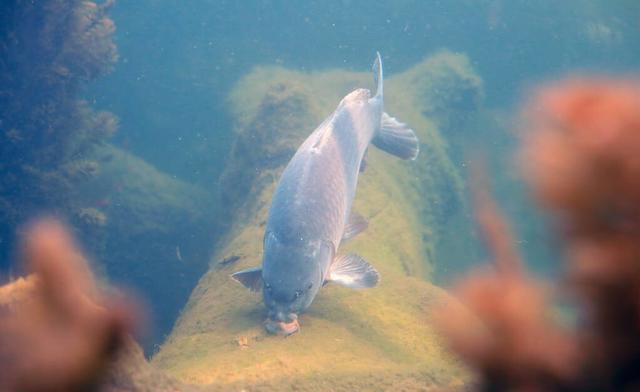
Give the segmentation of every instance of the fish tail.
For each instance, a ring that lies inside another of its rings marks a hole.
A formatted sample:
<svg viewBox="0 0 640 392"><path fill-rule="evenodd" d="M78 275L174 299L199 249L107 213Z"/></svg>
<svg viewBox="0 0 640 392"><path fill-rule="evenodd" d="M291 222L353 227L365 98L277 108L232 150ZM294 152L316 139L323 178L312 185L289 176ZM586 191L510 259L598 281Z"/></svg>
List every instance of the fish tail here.
<svg viewBox="0 0 640 392"><path fill-rule="evenodd" d="M374 145L384 151L403 159L414 160L418 156L419 150L419 141L414 132L407 124L403 123L383 112L381 118L381 122L380 127L372 141ZM379 98L381 101L383 97L383 72L380 52L376 52L376 58L373 66L374 78L377 85L377 90L374 99Z"/></svg>

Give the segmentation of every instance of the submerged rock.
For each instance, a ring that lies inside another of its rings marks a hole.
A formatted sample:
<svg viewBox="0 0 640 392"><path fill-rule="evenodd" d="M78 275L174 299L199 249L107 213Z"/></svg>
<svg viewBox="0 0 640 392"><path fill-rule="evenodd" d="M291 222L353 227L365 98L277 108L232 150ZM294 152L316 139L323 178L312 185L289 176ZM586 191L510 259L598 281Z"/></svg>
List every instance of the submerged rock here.
<svg viewBox="0 0 640 392"><path fill-rule="evenodd" d="M448 219L444 206L460 205L462 181L447 155L446 146L432 118L424 117L431 107L440 107L432 84L412 82L435 72L429 60L401 74L387 79L385 105L386 111L410 124L420 138L422 153L415 162L402 162L371 147L366 171L360 178L354 209L370 220L369 229L343 246L340 253L355 250L376 267L383 278L377 288L365 290L352 290L329 285L322 290L308 311L300 316L301 332L287 338L268 335L261 326L266 314L260 295L252 294L229 278L230 271L259 265L261 261L262 237L271 197L280 173L302 140L335 108L342 96L357 87L372 85L370 73L331 71L309 74L276 67L259 67L241 80L231 94L230 100L236 121L235 142L221 184L226 210L227 231L212 258L212 266L200 281L169 338L152 360L154 364L179 380L229 390L247 388L265 390L362 390L415 389L438 386L457 387L464 385L467 375L450 356L431 325L432 312L439 306L455 302L445 291L429 282L434 265L433 255L442 223ZM455 90L465 85L450 71L450 81L437 83L437 88ZM244 256L230 269L215 262L235 253ZM459 66L464 56L454 56L444 63L436 61L437 69Z"/></svg>
<svg viewBox="0 0 640 392"><path fill-rule="evenodd" d="M214 235L213 224L214 210L211 206L211 196L205 190L162 172L150 164L126 151L109 144L105 144L96 149L92 158L102 163L99 175L77 188L77 200L92 207L80 209L74 217L74 226L80 228L78 235L100 261L96 266L113 282L134 287L150 305L153 325L144 347L149 353L154 343L158 343L170 330L194 285L207 268L211 239Z"/></svg>

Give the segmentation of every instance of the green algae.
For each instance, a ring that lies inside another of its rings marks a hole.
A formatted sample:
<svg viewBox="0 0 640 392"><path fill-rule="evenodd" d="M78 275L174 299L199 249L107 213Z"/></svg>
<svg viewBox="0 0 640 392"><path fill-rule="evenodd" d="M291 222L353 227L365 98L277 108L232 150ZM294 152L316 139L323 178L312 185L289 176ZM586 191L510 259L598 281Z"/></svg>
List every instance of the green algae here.
<svg viewBox="0 0 640 392"><path fill-rule="evenodd" d="M418 390L425 387L442 386L457 387L464 384L468 376L451 357L432 326L431 318L436 308L456 303L447 293L429 282L435 262L433 256L441 225L448 218L443 206L461 201L461 179L448 157L446 144L439 132L436 118L423 115L432 108L441 106L433 86L454 90L468 87L470 80L478 81L464 56L441 52L401 74L386 79L385 107L389 113L411 124L420 138L422 153L415 162L403 162L374 149L370 149L367 169L360 178L354 209L369 219L369 229L342 246L340 252L355 251L374 265L382 275L379 287L367 290L352 290L329 285L322 290L308 311L300 316L301 332L288 338L268 335L261 326L265 314L260 295L252 294L229 278L230 272L258 265L261 259L263 231L271 197L280 172L299 144L335 107L343 95L357 87L371 85L371 74L339 71L304 73L277 67L258 67L237 84L229 100L236 122L236 140L221 185L227 205L227 232L212 259L216 261L235 254L241 257L232 267L212 262L210 269L201 279L170 336L153 359L153 363L181 381L225 389L278 390L295 388L299 390Z"/></svg>
<svg viewBox="0 0 640 392"><path fill-rule="evenodd" d="M112 113L96 110L81 98L83 89L89 82L109 73L117 61L118 55L113 39L115 27L109 16L109 3L77 0L45 0L36 2L3 2L3 10L0 14L0 121L0 187L0 254L6 254L6 244L12 243L16 227L43 209L72 216L88 206L78 202L75 188L94 176L100 165L88 158L94 148L107 140L116 131L118 121Z"/></svg>
<svg viewBox="0 0 640 392"><path fill-rule="evenodd" d="M93 151L92 158L101 162L100 172L94 177L78 188L78 198L86 204L102 198L109 201L99 208L109 216L118 217L112 220L112 230L126 232L128 236L138 236L150 233L167 234L174 233L176 228L166 223L183 221L190 226L201 224L203 213L210 197L205 191L194 185L187 183L160 171L142 159L113 145L106 143Z"/></svg>

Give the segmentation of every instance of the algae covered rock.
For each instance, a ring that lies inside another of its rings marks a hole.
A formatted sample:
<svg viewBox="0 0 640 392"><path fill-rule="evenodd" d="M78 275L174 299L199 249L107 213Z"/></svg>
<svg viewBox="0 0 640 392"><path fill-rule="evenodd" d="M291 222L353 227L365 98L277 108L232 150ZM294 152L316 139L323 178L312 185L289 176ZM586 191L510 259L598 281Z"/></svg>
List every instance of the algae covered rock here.
<svg viewBox="0 0 640 392"><path fill-rule="evenodd" d="M69 221L94 259L100 260L99 268L113 281L122 282L134 287L151 303L155 317L154 331L161 335L168 332L196 281L206 269L213 231L212 204L206 191L164 173L128 152L117 149L108 142L119 126L115 114L94 108L83 96L89 83L111 72L119 57L113 38L116 27L109 15L113 1L63 0L6 0L0 6L0 167L0 274L11 269L10 256L19 226L41 214L54 215Z"/></svg>
<svg viewBox="0 0 640 392"><path fill-rule="evenodd" d="M101 390L108 392L129 392L133 391L138 392L195 392L204 390L198 386L186 385L166 375L166 374L147 362L140 346L132 340L129 340L124 348L110 367L101 384Z"/></svg>
<svg viewBox="0 0 640 392"><path fill-rule="evenodd" d="M437 122L439 130L444 133L462 131L454 128L460 121L476 111L484 99L483 81L473 69L469 60L465 55L446 51L440 51L397 77L398 83L415 87L404 92L407 98L414 102L420 102L420 109L423 115Z"/></svg>
<svg viewBox="0 0 640 392"><path fill-rule="evenodd" d="M87 159L93 148L106 140L117 130L117 118L109 112L95 110L81 98L83 88L91 81L110 72L119 56L112 39L116 28L109 15L110 1L100 2L77 0L45 0L34 2L15 0L9 0L2 3L0 15L0 122L0 154L3 158L0 166L0 268L8 257L8 244L13 243L16 226L42 211L72 215L85 206L79 206L74 197L74 188L96 174L98 164Z"/></svg>
<svg viewBox="0 0 640 392"><path fill-rule="evenodd" d="M341 98L356 87L372 85L370 73L335 71L304 73L277 67L259 67L239 82L229 99L236 121L235 142L221 185L228 208L224 216L229 223L226 234L220 242L209 271L202 277L168 340L153 359L153 363L181 381L206 385L213 389L290 390L412 390L436 386L458 387L464 384L467 376L450 356L432 327L430 320L435 309L454 301L446 292L428 281L436 261L433 256L441 224L447 220L446 208L458 205L461 199L461 181L447 154L446 146L433 119L423 115L439 103L430 83L414 83L434 72L432 58L402 74L386 79L385 111L412 125L420 139L422 153L415 162L403 162L371 147L366 171L361 175L353 209L369 219L369 229L340 248L340 252L354 251L372 263L382 275L379 287L367 290L352 290L330 285L322 290L306 313L300 316L301 332L288 338L267 335L262 326L265 312L260 295L252 294L229 278L231 272L260 264L265 223L271 198L281 171L298 146L323 119L333 111ZM455 89L465 84L453 76L449 84L441 80L437 87ZM437 67L447 67L436 60Z"/></svg>
<svg viewBox="0 0 640 392"><path fill-rule="evenodd" d="M78 235L100 262L97 266L103 270L108 279L119 284L134 287L149 305L153 328L145 347L149 352L152 343L160 341L169 331L198 279L207 269L213 232L214 210L211 206L211 196L205 190L162 172L140 158L110 144L105 144L96 149L91 157L100 164L100 171L95 177L76 188L76 200L82 205L92 206L80 209L73 219L74 226L79 229Z"/></svg>

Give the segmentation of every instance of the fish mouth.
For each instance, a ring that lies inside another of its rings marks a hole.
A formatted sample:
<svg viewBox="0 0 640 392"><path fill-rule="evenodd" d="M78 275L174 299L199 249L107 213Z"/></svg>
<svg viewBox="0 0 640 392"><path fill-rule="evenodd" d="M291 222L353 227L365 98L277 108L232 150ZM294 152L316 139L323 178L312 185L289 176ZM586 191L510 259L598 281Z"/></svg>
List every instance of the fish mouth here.
<svg viewBox="0 0 640 392"><path fill-rule="evenodd" d="M290 322L286 322L277 320L273 320L269 318L267 318L264 323L265 329L270 333L276 335L289 336L299 331L300 327L297 318Z"/></svg>

